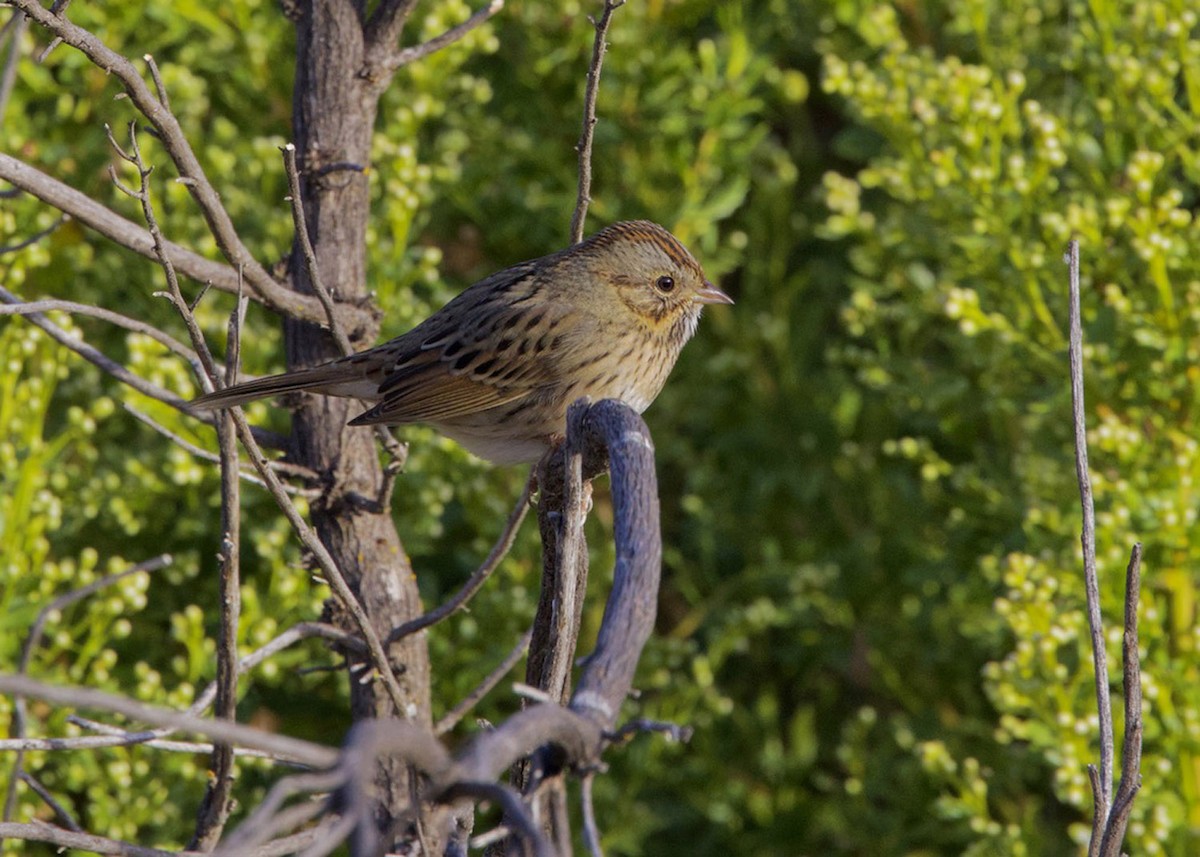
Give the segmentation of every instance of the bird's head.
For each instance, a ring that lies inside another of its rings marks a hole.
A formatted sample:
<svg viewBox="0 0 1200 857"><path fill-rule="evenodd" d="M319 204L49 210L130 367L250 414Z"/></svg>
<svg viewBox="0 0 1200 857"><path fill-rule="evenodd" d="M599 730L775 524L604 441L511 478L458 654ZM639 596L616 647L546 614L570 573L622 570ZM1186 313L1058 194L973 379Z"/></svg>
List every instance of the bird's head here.
<svg viewBox="0 0 1200 857"><path fill-rule="evenodd" d="M586 261L596 293L589 296L592 309L610 312L619 319L628 319L652 331L673 332L685 339L693 333L703 305L716 303L733 304L732 299L706 279L703 270L686 248L668 230L648 221L619 222L604 229L573 249Z"/></svg>

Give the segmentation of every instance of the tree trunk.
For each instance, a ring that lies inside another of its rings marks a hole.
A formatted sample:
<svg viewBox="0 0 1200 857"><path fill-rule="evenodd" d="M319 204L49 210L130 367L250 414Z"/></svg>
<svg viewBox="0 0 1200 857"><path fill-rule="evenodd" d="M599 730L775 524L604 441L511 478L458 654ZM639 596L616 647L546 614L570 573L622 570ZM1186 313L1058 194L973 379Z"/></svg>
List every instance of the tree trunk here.
<svg viewBox="0 0 1200 857"><path fill-rule="evenodd" d="M359 5L339 0L317 0L303 4L297 24L297 56L293 126L304 190L307 224L324 286L339 300L359 301L366 298L365 240L369 208L367 167L379 98L358 73L363 64L363 24ZM322 474L326 480L322 498L314 502L311 513L314 527L363 605L381 639L392 628L422 612L415 576L387 509L372 509L383 479L373 432L345 426L357 404L351 400L307 395L293 417L291 452L294 460ZM401 716L423 726L430 726L430 689L428 656L424 635L411 635L388 649L408 710L397 713L380 682L361 682L362 672L351 671L352 714L355 719ZM289 321L284 326L289 371L340 356L330 335L312 324ZM385 823L409 802L408 776L402 764L382 765L378 779ZM313 292L300 249L294 246L290 261L296 289ZM357 630L342 605L331 603L332 621L352 632ZM375 328L347 332L358 347L372 343L379 331ZM349 657L351 667L362 667L362 656Z"/></svg>

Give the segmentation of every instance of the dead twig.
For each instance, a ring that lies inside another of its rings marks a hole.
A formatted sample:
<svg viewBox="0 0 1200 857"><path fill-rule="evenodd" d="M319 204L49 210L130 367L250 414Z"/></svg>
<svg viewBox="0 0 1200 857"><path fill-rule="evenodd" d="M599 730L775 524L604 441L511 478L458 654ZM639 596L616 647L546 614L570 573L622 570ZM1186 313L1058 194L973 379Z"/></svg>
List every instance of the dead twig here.
<svg viewBox="0 0 1200 857"><path fill-rule="evenodd" d="M449 712L435 724L434 733L440 736L453 729L469 711L503 679L526 653L532 636L532 630L528 630L522 637L500 664L473 690Z"/></svg>
<svg viewBox="0 0 1200 857"><path fill-rule="evenodd" d="M308 231L302 195L302 187L294 143L290 143L281 148L288 180L291 205L296 240L300 247L309 281L325 311L328 328L343 356L350 356L355 350L339 321L333 298L323 281L313 245ZM389 508L395 480L407 457L407 447L396 439L387 426L375 425L374 431L381 444L390 456L389 464L384 468L383 481L377 499L377 505L381 511Z"/></svg>
<svg viewBox="0 0 1200 857"><path fill-rule="evenodd" d="M220 463L220 456L198 446L174 432L128 403L122 403L123 409L140 422L197 458L214 463ZM314 485L318 481L315 473L303 466L280 460L269 460L268 465L280 475L303 479ZM321 494L318 489L306 489L285 483L284 486L288 493L311 499ZM246 481L265 488L265 483L249 469L243 467L239 469L239 476Z"/></svg>
<svg viewBox="0 0 1200 857"><path fill-rule="evenodd" d="M1113 766L1114 748L1113 721L1108 682L1107 657L1095 554L1095 514L1089 470L1084 391L1082 323L1080 305L1079 241L1071 240L1065 258L1069 271L1069 353L1076 468L1082 509L1081 541L1083 552L1087 612L1090 630L1100 737L1100 764L1087 766L1093 793L1093 827L1088 852L1090 857L1118 857L1135 795L1140 787L1141 725L1141 696L1137 633L1137 604L1140 588L1141 545L1134 545L1126 575L1125 616L1123 651L1126 706L1126 726L1122 759L1121 786L1115 804L1113 798Z"/></svg>
<svg viewBox="0 0 1200 857"><path fill-rule="evenodd" d="M0 675L0 693L36 698L52 703L115 713L140 722L173 730L203 735L212 739L266 752L275 758L286 759L315 768L328 768L337 762L336 749L226 721L217 721L144 704L127 698L87 688L55 686L18 675Z"/></svg>
<svg viewBox="0 0 1200 857"><path fill-rule="evenodd" d="M238 680L238 628L241 604L240 581L240 525L241 503L238 443L232 415L225 411L218 422L219 468L221 484L221 528L223 535L219 561L218 591L219 621L214 709L216 717L231 721L236 719ZM214 744L211 757L209 785L197 813L196 829L189 846L202 851L211 851L219 841L232 809L232 790L235 771L233 746L226 744ZM240 296L228 322L228 348L225 378L226 385L236 384L240 358L241 330L247 305L246 297ZM151 64L161 100L165 103L167 97L156 67Z"/></svg>
<svg viewBox="0 0 1200 857"><path fill-rule="evenodd" d="M84 599L135 574L153 572L168 567L172 561L171 555L164 554L141 562L121 572L103 577L91 583L68 592L54 599L38 612L22 647L17 669L18 675L26 674L35 651L40 646L46 624L51 616ZM4 821L11 819L16 806L16 784L23 774L23 767L25 747L16 747L17 753L13 761L5 802L3 816ZM24 739L27 715L25 699L19 695L14 698L13 712L9 732L9 739L18 742Z"/></svg>
<svg viewBox="0 0 1200 857"><path fill-rule="evenodd" d="M54 232L63 224L69 220L69 215L62 213L57 219L54 224L41 230L29 237L13 244L0 246L0 256L18 252L37 243ZM0 105L0 116L3 112L2 103Z"/></svg>
<svg viewBox="0 0 1200 857"><path fill-rule="evenodd" d="M11 0L11 4L26 14L30 19L85 55L92 63L118 79L134 105L153 126L179 174L179 180L187 187L197 204L219 249L235 271L241 269L251 292L277 312L293 315L297 304L296 294L279 283L257 262L241 240L217 192L204 171L177 119L156 93L152 91L131 61L108 47L92 33L68 20L63 11L45 7L37 0ZM165 252L157 248L155 254L161 256Z"/></svg>
<svg viewBox="0 0 1200 857"><path fill-rule="evenodd" d="M592 148L596 119L596 107L600 77L604 58L607 48L607 36L613 14L626 0L605 0L603 10L598 20L591 19L595 30L592 57L587 76L581 136L576 147L579 159L577 200L570 227L571 240L573 244L582 240L588 206L591 200L592 160Z"/></svg>
<svg viewBox="0 0 1200 857"><path fill-rule="evenodd" d="M225 409L231 415L238 434L252 462L281 510L288 519L304 546L312 555L329 584L356 623L369 650L371 661L398 712L404 710L404 693L400 687L383 646L363 606L347 582L328 550L301 516L274 471L270 469L246 421L242 408ZM140 186L137 190L119 187L140 201L149 231L155 242L159 260L167 278L169 290L166 294L184 321L205 372L200 379L205 391L213 389L218 377L213 359L190 306L183 298L173 266L165 250L164 239L157 223L147 183L151 170L143 161L138 143L135 124L130 124L130 149L127 153L110 135L113 147L123 158L135 166L140 176Z"/></svg>
<svg viewBox="0 0 1200 857"><path fill-rule="evenodd" d="M487 4L470 16L466 21L423 43L404 49L396 50L394 45L386 45L379 43L372 45L371 66L364 70L364 76L371 80L384 80L400 68L419 60L458 41L490 19L504 7L505 0L491 0Z"/></svg>
<svg viewBox="0 0 1200 857"><path fill-rule="evenodd" d="M453 596L437 607L414 619L402 624L391 631L386 640L389 645L441 621L463 607L496 569L511 548L521 524L527 512L535 481L532 474L513 509L499 538L482 564Z"/></svg>

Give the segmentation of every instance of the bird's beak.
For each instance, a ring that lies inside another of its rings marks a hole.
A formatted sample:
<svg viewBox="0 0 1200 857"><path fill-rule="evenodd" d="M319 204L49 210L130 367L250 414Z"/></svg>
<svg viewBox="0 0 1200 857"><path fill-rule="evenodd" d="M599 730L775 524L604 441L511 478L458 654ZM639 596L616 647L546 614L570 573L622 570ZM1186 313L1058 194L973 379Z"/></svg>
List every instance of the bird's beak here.
<svg viewBox="0 0 1200 857"><path fill-rule="evenodd" d="M734 304L733 299L710 282L705 281L704 287L695 292L694 301L701 304L725 304L730 305Z"/></svg>

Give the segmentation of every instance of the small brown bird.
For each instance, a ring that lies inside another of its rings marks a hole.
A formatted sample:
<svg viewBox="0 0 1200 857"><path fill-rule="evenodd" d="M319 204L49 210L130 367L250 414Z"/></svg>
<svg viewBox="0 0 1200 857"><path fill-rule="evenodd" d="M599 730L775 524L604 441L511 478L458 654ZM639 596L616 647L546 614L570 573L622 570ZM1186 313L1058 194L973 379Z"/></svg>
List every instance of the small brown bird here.
<svg viewBox="0 0 1200 857"><path fill-rule="evenodd" d="M306 391L364 399L377 403L352 421L350 425L426 423L480 457L501 464L536 461L564 431L567 405L583 396L619 399L640 413L658 396L685 343L695 332L703 304L732 304L730 297L707 281L696 259L666 229L646 221L616 223L569 249L500 271L471 286L411 331L376 347L313 368L258 379L199 397L192 403L201 408L224 408L283 392Z"/></svg>

